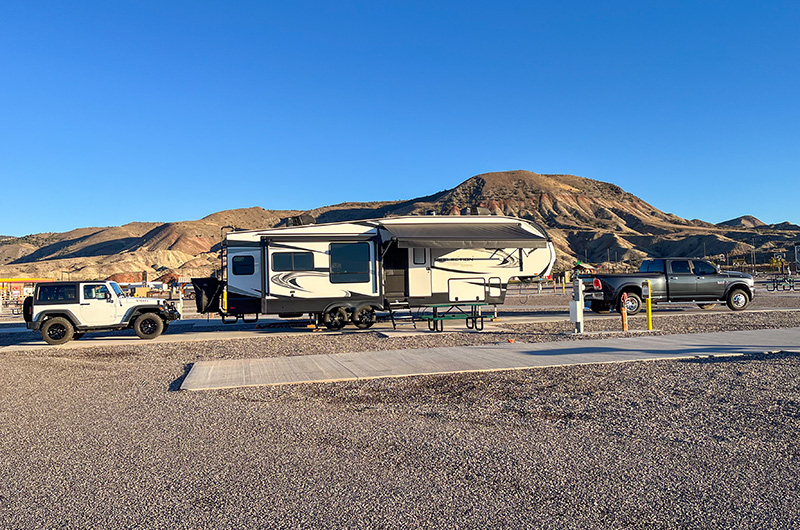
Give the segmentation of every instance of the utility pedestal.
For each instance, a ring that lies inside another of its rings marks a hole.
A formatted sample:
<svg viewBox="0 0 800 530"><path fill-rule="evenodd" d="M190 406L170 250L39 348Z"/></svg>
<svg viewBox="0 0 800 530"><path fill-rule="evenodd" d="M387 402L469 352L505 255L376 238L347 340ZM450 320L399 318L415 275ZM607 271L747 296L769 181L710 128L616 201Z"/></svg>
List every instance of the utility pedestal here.
<svg viewBox="0 0 800 530"><path fill-rule="evenodd" d="M642 296L646 303L646 315L647 331L653 331L652 314L651 285L650 280L646 280L646 281L642 283Z"/></svg>
<svg viewBox="0 0 800 530"><path fill-rule="evenodd" d="M583 333L584 329L584 317L583 313L584 305L584 291L585 287L579 277L576 277L573 283L573 299L570 303L570 319L574 324L574 333Z"/></svg>

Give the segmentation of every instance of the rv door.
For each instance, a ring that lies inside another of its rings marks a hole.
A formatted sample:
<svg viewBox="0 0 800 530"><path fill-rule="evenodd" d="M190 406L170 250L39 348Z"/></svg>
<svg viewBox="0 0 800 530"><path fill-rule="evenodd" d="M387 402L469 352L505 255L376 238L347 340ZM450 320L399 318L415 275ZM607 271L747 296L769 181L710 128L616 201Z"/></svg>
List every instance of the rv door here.
<svg viewBox="0 0 800 530"><path fill-rule="evenodd" d="M409 296L414 297L428 297L432 295L431 284L431 275L430 262L431 254L430 249L413 247L409 249L408 272L408 280Z"/></svg>

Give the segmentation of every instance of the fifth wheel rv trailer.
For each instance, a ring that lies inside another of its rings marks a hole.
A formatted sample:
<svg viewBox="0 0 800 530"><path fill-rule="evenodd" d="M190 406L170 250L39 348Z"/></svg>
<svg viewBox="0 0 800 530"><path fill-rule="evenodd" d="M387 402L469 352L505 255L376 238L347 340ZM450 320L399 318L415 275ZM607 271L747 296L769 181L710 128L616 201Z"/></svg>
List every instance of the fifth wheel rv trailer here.
<svg viewBox="0 0 800 530"><path fill-rule="evenodd" d="M509 280L514 277L539 278L550 274L555 258L553 243L543 228L535 223L517 218L493 216L407 216L391 218L282 227L273 229L229 232L223 241L221 278L193 278L197 295L196 302L200 313L217 312L225 319L272 314L287 318L308 314L331 329L339 329L349 322L362 329L371 326L379 310L391 310L392 305L418 308L440 304L503 303Z"/></svg>

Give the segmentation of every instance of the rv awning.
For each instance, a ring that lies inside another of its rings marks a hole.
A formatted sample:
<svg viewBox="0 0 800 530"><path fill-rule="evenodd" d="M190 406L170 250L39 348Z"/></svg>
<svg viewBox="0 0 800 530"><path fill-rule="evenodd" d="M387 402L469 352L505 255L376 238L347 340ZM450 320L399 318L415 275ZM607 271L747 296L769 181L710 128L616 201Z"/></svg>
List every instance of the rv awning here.
<svg viewBox="0 0 800 530"><path fill-rule="evenodd" d="M547 244L547 238L532 233L524 229L517 224L463 223L454 224L446 223L411 223L384 225L382 228L390 233L393 240L397 242L399 248L413 248L417 247L436 248L544 248Z"/></svg>

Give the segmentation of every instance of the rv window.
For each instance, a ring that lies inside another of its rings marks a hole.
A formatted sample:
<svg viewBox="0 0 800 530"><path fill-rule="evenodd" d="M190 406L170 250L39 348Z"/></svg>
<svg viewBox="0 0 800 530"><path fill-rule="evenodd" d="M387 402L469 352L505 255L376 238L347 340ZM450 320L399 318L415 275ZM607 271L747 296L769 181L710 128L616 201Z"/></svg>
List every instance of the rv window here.
<svg viewBox="0 0 800 530"><path fill-rule="evenodd" d="M276 253L272 255L272 270L277 272L292 271L310 271L314 269L313 256L312 252L284 252L280 253Z"/></svg>
<svg viewBox="0 0 800 530"><path fill-rule="evenodd" d="M330 246L330 278L331 283L361 283L370 281L370 252L368 243L332 243Z"/></svg>
<svg viewBox="0 0 800 530"><path fill-rule="evenodd" d="M252 275L255 271L255 262L253 256L243 255L245 256L234 256L232 260L232 271L233 275Z"/></svg>
<svg viewBox="0 0 800 530"><path fill-rule="evenodd" d="M413 250L413 263L416 265L424 265L426 262L426 256L425 252L426 252L425 248L419 248L415 247Z"/></svg>

